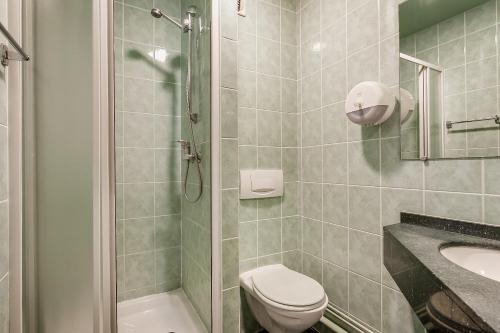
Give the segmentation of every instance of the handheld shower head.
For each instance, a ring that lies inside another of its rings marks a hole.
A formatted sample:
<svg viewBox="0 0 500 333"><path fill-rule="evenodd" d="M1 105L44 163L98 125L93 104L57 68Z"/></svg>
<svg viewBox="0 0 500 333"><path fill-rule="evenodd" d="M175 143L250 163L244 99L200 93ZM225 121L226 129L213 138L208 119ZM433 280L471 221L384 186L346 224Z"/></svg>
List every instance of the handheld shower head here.
<svg viewBox="0 0 500 333"><path fill-rule="evenodd" d="M167 15L163 13L160 9L156 8L152 8L151 11L151 15L156 18L162 18L162 17L174 24L181 29L184 29L183 25L182 25L174 19Z"/></svg>
<svg viewBox="0 0 500 333"><path fill-rule="evenodd" d="M164 15L163 14L160 9L156 8L152 8L154 9L151 9L151 15L156 18L160 18Z"/></svg>

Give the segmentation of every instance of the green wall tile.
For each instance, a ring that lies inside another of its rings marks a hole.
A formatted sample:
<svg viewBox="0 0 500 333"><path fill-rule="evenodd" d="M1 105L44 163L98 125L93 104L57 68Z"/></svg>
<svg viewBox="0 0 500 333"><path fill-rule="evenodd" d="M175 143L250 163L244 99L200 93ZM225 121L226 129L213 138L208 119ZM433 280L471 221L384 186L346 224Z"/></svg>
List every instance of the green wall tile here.
<svg viewBox="0 0 500 333"><path fill-rule="evenodd" d="M290 216L297 215L299 212L300 187L298 182L286 182L284 185L284 192L282 204L282 216Z"/></svg>
<svg viewBox="0 0 500 333"><path fill-rule="evenodd" d="M243 69L251 70L255 71L257 64L256 60L257 44L256 35L250 34L240 31L238 38L238 68Z"/></svg>
<svg viewBox="0 0 500 333"><path fill-rule="evenodd" d="M323 265L323 283L324 287L329 299L329 301L339 307L345 311L349 310L348 309L348 271L337 266L325 263Z"/></svg>
<svg viewBox="0 0 500 333"><path fill-rule="evenodd" d="M302 226L303 238L302 243L303 251L308 253L317 257L321 257L322 253L322 222L304 218L302 221Z"/></svg>
<svg viewBox="0 0 500 333"><path fill-rule="evenodd" d="M237 141L233 140L222 140L221 150L222 160L221 166L222 168L222 188L234 188L238 187L238 160Z"/></svg>
<svg viewBox="0 0 500 333"><path fill-rule="evenodd" d="M301 231L300 225L300 221L298 216L283 218L282 223L282 243L283 251L295 250L299 248L300 235Z"/></svg>
<svg viewBox="0 0 500 333"><path fill-rule="evenodd" d="M280 20L275 19L280 17L280 8L276 6L270 5L262 1L258 1L257 5L258 9L257 24L257 35L260 37L264 37L270 39L280 41Z"/></svg>
<svg viewBox="0 0 500 333"><path fill-rule="evenodd" d="M239 332L239 315L240 303L239 288L233 288L223 292L222 297L223 306L222 309L224 315L223 318L223 332L234 333Z"/></svg>
<svg viewBox="0 0 500 333"><path fill-rule="evenodd" d="M381 250L381 242L382 238L379 236L354 230L349 230L349 269L374 281L380 282Z"/></svg>
<svg viewBox="0 0 500 333"><path fill-rule="evenodd" d="M380 285L353 273L349 273L349 311L364 322L376 329L380 330L381 326L381 289Z"/></svg>
<svg viewBox="0 0 500 333"><path fill-rule="evenodd" d="M180 246L181 242L181 219L180 215L171 215L167 216L163 216L155 217L155 250L163 249Z"/></svg>
<svg viewBox="0 0 500 333"><path fill-rule="evenodd" d="M258 199L258 218L261 219L267 219L281 217L281 198L279 197L274 197L276 198L272 198Z"/></svg>
<svg viewBox="0 0 500 333"><path fill-rule="evenodd" d="M125 254L131 254L141 252L150 251L154 249L154 230L155 232L154 219L152 218L143 218L139 219L129 219L124 221L124 226L125 250Z"/></svg>
<svg viewBox="0 0 500 333"><path fill-rule="evenodd" d="M258 221L258 257L276 253L281 251L281 220L279 217L278 219L262 220Z"/></svg>
<svg viewBox="0 0 500 333"><path fill-rule="evenodd" d="M307 183L303 183L303 195L302 193L303 200L303 216L318 220L322 219L322 184Z"/></svg>
<svg viewBox="0 0 500 333"><path fill-rule="evenodd" d="M323 258L328 261L342 267L347 268L348 266L348 230L347 228L325 223L323 231Z"/></svg>
<svg viewBox="0 0 500 333"><path fill-rule="evenodd" d="M373 187L367 187L349 186L349 227L377 234L381 234L380 209L380 189Z"/></svg>
<svg viewBox="0 0 500 333"><path fill-rule="evenodd" d="M281 111L280 90L280 79L275 77L262 74L257 74L257 107L261 109L276 111Z"/></svg>
<svg viewBox="0 0 500 333"><path fill-rule="evenodd" d="M323 197L324 203L322 208L323 210L323 217L325 221L339 225L347 226L348 222L348 195L347 186L343 185L326 185L326 183L323 187Z"/></svg>
<svg viewBox="0 0 500 333"><path fill-rule="evenodd" d="M156 284L165 284L164 288L167 290L172 290L178 288L180 285L181 270L180 272L181 264L180 247L170 248L171 249L160 250L155 252L156 268Z"/></svg>
<svg viewBox="0 0 500 333"><path fill-rule="evenodd" d="M223 63L221 65L221 83L223 87L230 88L237 88L237 46L235 42L224 37L221 41L221 58Z"/></svg>
<svg viewBox="0 0 500 333"><path fill-rule="evenodd" d="M124 112L124 145L127 147L154 147L154 116L145 114Z"/></svg>
<svg viewBox="0 0 500 333"><path fill-rule="evenodd" d="M261 38L257 38L257 71L264 74L271 75L280 75L280 43L270 40ZM293 68L297 66L292 66Z"/></svg>
<svg viewBox="0 0 500 333"><path fill-rule="evenodd" d="M153 44L153 34L150 32L153 31L153 18L148 11L129 6L124 6L124 38L127 40L145 44Z"/></svg>
<svg viewBox="0 0 500 333"><path fill-rule="evenodd" d="M238 239L232 239L228 240L224 240L222 243L222 260L223 270L222 281L223 289L234 287L239 285L239 258L238 243Z"/></svg>
<svg viewBox="0 0 500 333"><path fill-rule="evenodd" d="M4 202L0 204L0 275L3 277L8 273L9 269L9 219L8 206L8 202Z"/></svg>
<svg viewBox="0 0 500 333"><path fill-rule="evenodd" d="M347 184L347 144L337 144L335 145L327 145L323 146L323 181L328 183L339 184Z"/></svg>
<svg viewBox="0 0 500 333"><path fill-rule="evenodd" d="M257 227L258 222L246 222L240 224L239 231L239 261L258 257L257 256L257 237L258 237L257 233L258 225Z"/></svg>
<svg viewBox="0 0 500 333"><path fill-rule="evenodd" d="M124 148L124 182L129 183L154 182L154 174L155 162L154 164L155 153L152 149L136 148Z"/></svg>
<svg viewBox="0 0 500 333"><path fill-rule="evenodd" d="M277 147L281 146L281 139L282 134L281 129L281 113L277 112L260 111L260 109L257 113L257 124L258 142L257 140L259 146L273 146Z"/></svg>
<svg viewBox="0 0 500 333"><path fill-rule="evenodd" d="M143 253L137 254L129 255L125 257L125 288L128 290L136 289L146 287L153 286L155 282L155 261L154 256L149 253Z"/></svg>
<svg viewBox="0 0 500 333"><path fill-rule="evenodd" d="M256 199L247 199L245 200L240 200L239 203L240 203L239 210L239 221L243 222L246 221L253 221L257 220L258 216L258 212L257 205L258 200Z"/></svg>
<svg viewBox="0 0 500 333"><path fill-rule="evenodd" d="M221 133L222 137L229 138L234 138L238 137L238 109L237 90L223 89L221 91Z"/></svg>
<svg viewBox="0 0 500 333"><path fill-rule="evenodd" d="M281 253L277 253L272 255L260 256L258 259L258 266L260 267L269 265L280 264L282 263L282 255Z"/></svg>
<svg viewBox="0 0 500 333"><path fill-rule="evenodd" d="M154 46L148 46L131 42L124 42L124 74L128 76L139 78L148 79L153 79L153 71L150 65L149 54L154 54ZM136 101L145 102L147 100L140 98ZM134 91L130 90L131 94Z"/></svg>
<svg viewBox="0 0 500 333"><path fill-rule="evenodd" d="M239 190L226 190L222 192L222 235L223 239L231 238L238 236L238 223L239 221L238 216L239 194Z"/></svg>
<svg viewBox="0 0 500 333"><path fill-rule="evenodd" d="M500 196L486 196L484 197L485 203L485 213L484 222L488 224L500 225Z"/></svg>

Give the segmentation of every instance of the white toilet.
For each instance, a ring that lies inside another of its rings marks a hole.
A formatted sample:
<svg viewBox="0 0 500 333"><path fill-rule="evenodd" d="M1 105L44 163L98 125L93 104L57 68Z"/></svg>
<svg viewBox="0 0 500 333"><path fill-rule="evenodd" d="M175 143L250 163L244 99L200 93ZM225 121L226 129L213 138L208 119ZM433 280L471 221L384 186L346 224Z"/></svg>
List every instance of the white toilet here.
<svg viewBox="0 0 500 333"><path fill-rule="evenodd" d="M328 298L322 286L313 279L279 264L262 267L240 274L240 284L244 289L248 304L258 322L270 333L300 333L314 325L321 318L328 303Z"/></svg>

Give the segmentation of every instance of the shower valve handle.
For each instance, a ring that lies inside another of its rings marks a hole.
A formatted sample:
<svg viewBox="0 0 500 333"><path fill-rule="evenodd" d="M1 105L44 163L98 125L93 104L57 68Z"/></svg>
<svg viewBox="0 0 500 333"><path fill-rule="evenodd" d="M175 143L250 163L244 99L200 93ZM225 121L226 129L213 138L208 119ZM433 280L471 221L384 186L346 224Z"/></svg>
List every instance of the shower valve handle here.
<svg viewBox="0 0 500 333"><path fill-rule="evenodd" d="M190 147L190 142L189 142L185 140L177 140L176 142L180 144L182 150L185 151L187 149L189 153Z"/></svg>
<svg viewBox="0 0 500 333"><path fill-rule="evenodd" d="M182 158L186 160L188 160L192 159L191 153L191 149L190 142L189 142L185 140L178 140L176 141L180 144L182 152Z"/></svg>
<svg viewBox="0 0 500 333"><path fill-rule="evenodd" d="M185 160L191 161L197 159L195 158L201 159L201 157L199 153L198 156L193 155L195 154L191 154L191 145L189 141L183 140L178 140L176 141L180 144L182 152L182 159Z"/></svg>

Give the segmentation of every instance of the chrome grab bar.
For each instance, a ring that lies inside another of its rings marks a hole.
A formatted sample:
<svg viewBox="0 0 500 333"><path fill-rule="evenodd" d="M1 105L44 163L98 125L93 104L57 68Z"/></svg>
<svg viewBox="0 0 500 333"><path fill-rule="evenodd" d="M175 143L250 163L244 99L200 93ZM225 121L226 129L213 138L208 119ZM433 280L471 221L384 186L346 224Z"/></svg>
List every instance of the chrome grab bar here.
<svg viewBox="0 0 500 333"><path fill-rule="evenodd" d="M452 129L453 125L456 124L467 123L474 122L485 121L494 120L496 124L500 125L500 117L499 115L495 115L495 116L484 118L468 120L458 121L446 121L446 128L448 129Z"/></svg>
<svg viewBox="0 0 500 333"><path fill-rule="evenodd" d="M10 59L11 60L24 61L28 61L30 58L25 52L21 46L19 45L15 39L3 25L4 24L0 23L0 30L18 53L19 54L11 54L8 49L7 45L3 44L0 44L1 59L1 63L3 66L7 66Z"/></svg>

